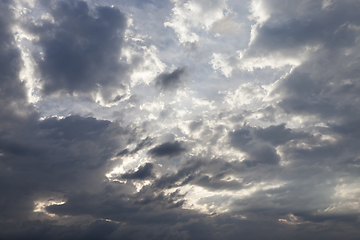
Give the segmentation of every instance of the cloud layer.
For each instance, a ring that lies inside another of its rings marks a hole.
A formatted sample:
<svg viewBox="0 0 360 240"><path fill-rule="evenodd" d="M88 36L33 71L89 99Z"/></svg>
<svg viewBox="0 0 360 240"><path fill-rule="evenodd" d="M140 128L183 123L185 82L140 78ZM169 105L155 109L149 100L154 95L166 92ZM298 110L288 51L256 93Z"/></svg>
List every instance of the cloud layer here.
<svg viewBox="0 0 360 240"><path fill-rule="evenodd" d="M359 97L360 4L357 0L335 1L280 1L276 0L226 1L101 1L58 0L48 1L7 0L0 3L0 201L0 239L168 239L358 239L360 210Z"/></svg>

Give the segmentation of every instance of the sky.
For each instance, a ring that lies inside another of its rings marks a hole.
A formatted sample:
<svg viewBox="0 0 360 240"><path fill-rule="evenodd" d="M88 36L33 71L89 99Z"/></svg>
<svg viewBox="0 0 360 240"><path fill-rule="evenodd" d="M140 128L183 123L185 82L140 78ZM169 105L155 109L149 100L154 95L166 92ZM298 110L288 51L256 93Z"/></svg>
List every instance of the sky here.
<svg viewBox="0 0 360 240"><path fill-rule="evenodd" d="M304 239L358 239L360 229L360 0L40 0L0 0L0 238L12 240L25 239L46 239L163 240Z"/></svg>

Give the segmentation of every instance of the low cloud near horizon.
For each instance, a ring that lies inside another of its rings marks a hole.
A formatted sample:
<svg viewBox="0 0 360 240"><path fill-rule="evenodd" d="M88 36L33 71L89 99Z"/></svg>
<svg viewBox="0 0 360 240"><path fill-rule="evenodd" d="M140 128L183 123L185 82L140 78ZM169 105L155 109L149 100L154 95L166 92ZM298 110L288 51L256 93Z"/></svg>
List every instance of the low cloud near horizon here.
<svg viewBox="0 0 360 240"><path fill-rule="evenodd" d="M356 0L304 0L298 1L280 0L159 0L116 1L112 0L81 1L77 0L3 0L0 6L0 239L26 239L172 239L177 240L226 239L333 239L356 240L360 233L360 16L360 2Z"/></svg>

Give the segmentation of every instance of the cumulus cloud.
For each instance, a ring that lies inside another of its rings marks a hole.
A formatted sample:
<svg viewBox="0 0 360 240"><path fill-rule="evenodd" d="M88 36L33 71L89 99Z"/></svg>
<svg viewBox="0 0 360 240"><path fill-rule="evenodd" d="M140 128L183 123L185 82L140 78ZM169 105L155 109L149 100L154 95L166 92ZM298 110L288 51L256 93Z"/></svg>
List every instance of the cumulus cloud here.
<svg viewBox="0 0 360 240"><path fill-rule="evenodd" d="M221 0L205 1L201 0L183 1L178 1L176 0L174 8L172 9L173 13L170 21L163 23L167 26L173 28L176 32L178 36L179 41L184 44L189 43L195 43L201 40L201 39L197 33L198 29L203 29L210 30L212 25L217 21L225 17L224 13L227 9L226 0Z"/></svg>
<svg viewBox="0 0 360 240"><path fill-rule="evenodd" d="M87 3L82 1L58 1L53 4L46 4L48 14L53 21L43 18L39 22L29 23L26 24L27 29L37 37L33 43L40 47L41 51L36 57L43 84L42 89L42 94L47 95L63 91L68 94L99 92L108 102L113 94L114 88L120 89L125 88L124 84L128 78L127 74L129 70L125 64L121 64L119 57L121 53L124 34L127 26L127 19L123 13L118 9L105 6L96 7L94 11L90 9Z"/></svg>

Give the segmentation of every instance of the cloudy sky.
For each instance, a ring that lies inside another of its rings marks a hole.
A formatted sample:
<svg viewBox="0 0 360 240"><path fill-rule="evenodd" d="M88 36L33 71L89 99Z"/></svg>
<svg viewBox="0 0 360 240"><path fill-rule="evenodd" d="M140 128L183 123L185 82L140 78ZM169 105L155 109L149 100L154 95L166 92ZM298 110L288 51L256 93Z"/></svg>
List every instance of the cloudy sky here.
<svg viewBox="0 0 360 240"><path fill-rule="evenodd" d="M360 229L360 0L52 0L0 0L0 239L26 239L110 239L136 240L159 239L175 240L262 239L358 239Z"/></svg>

